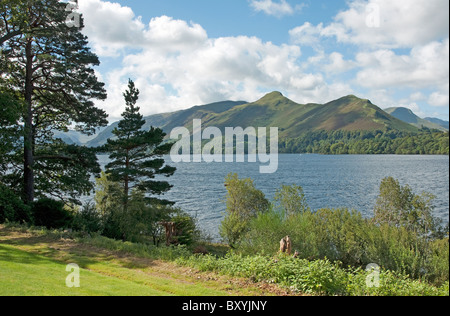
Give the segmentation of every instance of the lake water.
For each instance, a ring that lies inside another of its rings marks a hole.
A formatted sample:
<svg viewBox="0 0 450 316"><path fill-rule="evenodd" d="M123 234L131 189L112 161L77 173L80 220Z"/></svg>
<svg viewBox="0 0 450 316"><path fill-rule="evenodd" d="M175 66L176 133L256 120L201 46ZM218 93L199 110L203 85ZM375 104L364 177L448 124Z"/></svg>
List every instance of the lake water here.
<svg viewBox="0 0 450 316"><path fill-rule="evenodd" d="M277 189L284 184L289 185L294 184L302 186L308 203L311 209L344 207L357 210L367 217L371 218L382 178L391 176L399 180L401 185L409 185L414 193L429 192L435 195L435 215L441 217L446 224L449 220L449 156L354 155L341 155L337 156L284 154L279 156L279 170L273 174L259 174L260 163L174 163L166 156L166 163L177 168L173 177L166 178L173 186L170 192L165 194L163 198L176 202L176 206L195 216L203 231L207 232L214 240L220 240L218 228L224 215L226 190L224 180L228 173L233 172L238 174L240 178L252 178L256 187L265 193L267 198L271 201ZM107 156L100 156L99 160L103 165L107 160Z"/></svg>

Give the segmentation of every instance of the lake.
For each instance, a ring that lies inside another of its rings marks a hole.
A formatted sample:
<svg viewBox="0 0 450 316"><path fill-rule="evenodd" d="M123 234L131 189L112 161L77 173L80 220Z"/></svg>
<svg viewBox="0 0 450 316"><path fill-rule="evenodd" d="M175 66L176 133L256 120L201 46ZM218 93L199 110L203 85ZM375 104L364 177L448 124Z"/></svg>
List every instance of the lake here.
<svg viewBox="0 0 450 316"><path fill-rule="evenodd" d="M312 209L344 207L357 210L367 217L371 218L382 178L391 176L399 180L401 185L409 185L414 193L429 192L435 195L435 215L443 219L446 224L449 220L449 156L357 155L342 155L336 156L316 155L280 154L278 170L275 174L259 174L260 163L239 163L173 163L168 155L165 161L178 169L173 176L167 179L173 186L170 192L165 194L163 198L176 202L176 206L195 216L201 228L215 240L220 240L218 228L225 212L225 202L226 190L224 180L228 173L233 172L238 174L240 178L252 178L257 188L264 192L270 201L277 190L284 184L289 185L294 184L302 186L308 203ZM99 161L103 165L107 162L107 156L99 156Z"/></svg>

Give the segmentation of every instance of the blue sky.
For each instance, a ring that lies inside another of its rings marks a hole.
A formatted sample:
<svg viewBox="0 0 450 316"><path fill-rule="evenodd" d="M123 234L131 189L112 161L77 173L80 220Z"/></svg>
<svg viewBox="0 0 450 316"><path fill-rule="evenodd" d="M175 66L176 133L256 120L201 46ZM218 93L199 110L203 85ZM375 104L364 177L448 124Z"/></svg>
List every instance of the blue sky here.
<svg viewBox="0 0 450 316"><path fill-rule="evenodd" d="M277 44L289 42L289 30L308 21L313 23L330 22L332 17L345 7L345 1L340 0L322 1L290 1L289 3L295 12L291 14L281 15L269 15L262 11L255 11L248 0L164 0L122 0L117 2L124 6L129 6L136 13L142 16L143 20L148 21L152 18L163 15L200 24L207 31L209 36L215 38L220 37L245 35L258 37L265 41L271 41ZM296 5L300 7L295 10Z"/></svg>
<svg viewBox="0 0 450 316"><path fill-rule="evenodd" d="M449 90L449 0L443 0L251 0L78 0L79 10L84 16L86 28L82 31L89 37L90 45L103 64L95 70L108 89L108 100L98 104L110 114L111 120L118 119L124 108L122 94L130 77L142 92L139 104L144 115L184 109L196 105L225 100L239 100L254 101L275 89L298 103L317 102L324 103L352 93L369 100L383 108L398 106L408 107L421 117L432 116L448 120Z"/></svg>

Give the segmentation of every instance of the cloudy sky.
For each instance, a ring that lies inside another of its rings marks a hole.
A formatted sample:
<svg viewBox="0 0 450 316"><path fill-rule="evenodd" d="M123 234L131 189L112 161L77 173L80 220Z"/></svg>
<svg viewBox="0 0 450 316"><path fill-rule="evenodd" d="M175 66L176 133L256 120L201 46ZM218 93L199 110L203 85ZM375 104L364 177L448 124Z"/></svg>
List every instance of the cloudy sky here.
<svg viewBox="0 0 450 316"><path fill-rule="evenodd" d="M144 115L173 111L223 100L255 101L267 93L276 90L298 103L316 102L323 103L351 94L368 99L383 108L398 106L408 107L421 117L431 116L449 120L449 0L163 0L78 0L79 12L83 14L85 25L83 32L88 36L91 47L100 58L101 66L96 68L99 77L106 85L109 99L97 105L109 112L111 120L117 120L124 109L123 93L130 77L141 91L139 104Z"/></svg>

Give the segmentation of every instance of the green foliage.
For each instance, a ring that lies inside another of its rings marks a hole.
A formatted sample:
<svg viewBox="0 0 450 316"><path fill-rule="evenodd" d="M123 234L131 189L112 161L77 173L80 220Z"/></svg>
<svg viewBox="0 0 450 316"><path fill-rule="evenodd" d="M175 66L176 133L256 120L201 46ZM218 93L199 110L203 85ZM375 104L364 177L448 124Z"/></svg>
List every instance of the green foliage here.
<svg viewBox="0 0 450 316"><path fill-rule="evenodd" d="M190 246L199 240L200 236L200 232L198 229L194 218L185 212L180 209L173 209L173 210L170 216L170 221L174 222L176 227L179 231L179 235L175 237L177 244L185 245Z"/></svg>
<svg viewBox="0 0 450 316"><path fill-rule="evenodd" d="M239 179L237 174L229 173L225 180L225 185L227 189L226 204L226 217L222 222L220 228L220 235L228 242L231 247L234 247L238 244L241 237L247 229L247 225L248 221L256 216L260 213L266 212L269 208L270 204L262 192L254 187L253 180L249 179Z"/></svg>
<svg viewBox="0 0 450 316"><path fill-rule="evenodd" d="M240 242L242 236L248 229L248 223L240 218L238 214L234 213L229 213L221 222L219 230L221 236L228 245L233 248Z"/></svg>
<svg viewBox="0 0 450 316"><path fill-rule="evenodd" d="M75 211L72 226L73 230L89 233L101 233L103 229L102 224L102 218L96 207L94 203L88 203L79 208Z"/></svg>
<svg viewBox="0 0 450 316"><path fill-rule="evenodd" d="M380 187L380 191L374 211L374 216L373 220L378 224L386 224L398 227L405 227L420 234L427 235L432 234L437 232L440 223L432 214L434 208L432 203L435 198L433 195L425 192L420 195L414 194L408 185L400 186L399 181L391 177L382 180Z"/></svg>
<svg viewBox="0 0 450 316"><path fill-rule="evenodd" d="M275 195L274 199L277 204L278 202L278 207L284 211L286 217L292 216L299 213L303 213L310 210L307 203L303 189L301 186L293 185L289 186L285 185L282 185L281 189L278 189Z"/></svg>
<svg viewBox="0 0 450 316"><path fill-rule="evenodd" d="M350 265L356 267L364 266L375 263L386 269L397 271L407 274L414 278L421 278L439 284L448 280L449 262L448 251L448 239L434 240L428 240L421 235L404 227L397 227L386 225L377 225L368 219L364 219L359 212L342 209L333 210L327 209L322 209L315 212L305 212L285 219L279 212L271 211L265 214L261 214L250 222L248 231L242 237L237 251L246 255L271 254L277 253L280 239L287 235L291 238L293 251L298 251L299 258L311 260L328 259L341 262L346 266Z"/></svg>
<svg viewBox="0 0 450 316"><path fill-rule="evenodd" d="M138 190L155 195L160 195L168 191L171 187L167 181L154 181L155 175L163 175L167 177L172 176L176 169L166 165L162 156L169 153L171 147L166 144L162 144L165 136L161 129L156 129L151 127L149 131L145 131L141 129L145 122L137 107L135 105L139 97L139 90L135 88L134 82L129 79L128 89L124 94L126 105L125 111L122 115L123 118L113 132L115 139L109 139L104 149L110 153L111 162L106 166L107 172L113 181L122 183L123 187L123 205L125 213L128 206L129 193L133 183ZM168 201L158 200L158 204L174 204ZM153 197L152 201L155 202L157 199Z"/></svg>
<svg viewBox="0 0 450 316"><path fill-rule="evenodd" d="M279 284L292 290L314 295L376 296L448 296L448 281L439 287L415 280L402 273L381 269L378 276L379 280L379 286L370 286L367 282L371 272L358 268L344 267L340 262L332 262L327 259L312 260L298 259L283 254L275 257L260 255L245 256L230 252L225 257L203 256L192 256L182 257L176 260L179 264L191 266L202 271L212 271L233 276L249 278L256 282L266 282Z"/></svg>
<svg viewBox="0 0 450 316"><path fill-rule="evenodd" d="M338 155L341 154L422 154L445 155L449 155L449 133L436 130L423 129L418 132L407 132L388 129L386 130L364 131L365 130L355 131L336 130L332 131L309 131L302 134L296 138L285 138L280 140L279 147L279 153L305 153L328 154Z"/></svg>
<svg viewBox="0 0 450 316"><path fill-rule="evenodd" d="M43 226L47 228L53 228L57 229L62 228L67 228L72 225L73 215L64 207L64 203L62 202L47 198L43 198L33 203L32 209L32 213L34 218L34 224L38 226Z"/></svg>
<svg viewBox="0 0 450 316"><path fill-rule="evenodd" d="M66 3L56 0L43 0L27 1L6 0L2 2L0 33L1 52L0 57L0 86L1 90L21 92L15 98L23 103L20 113L22 123L21 148L15 150L14 173L22 178L18 181L23 184L23 197L28 204L32 203L35 197L45 196L39 192L35 196L35 184L38 191L44 189L46 194L69 194L76 190L75 195L84 194L88 188L86 181L92 174L96 160L87 159L80 162L78 158L86 156L86 151L81 148L67 147L57 143L52 131L66 131L71 126L86 134L94 134L96 127L107 125L106 111L95 107L93 99L105 100L106 96L104 84L98 81L92 66L100 65L98 57L90 51L86 37L81 31L84 25L81 16L79 27L69 27L65 24L67 16ZM62 177L54 171L59 169L65 173Z"/></svg>
<svg viewBox="0 0 450 316"><path fill-rule="evenodd" d="M175 222L175 226L180 233L176 238L177 244L191 245L198 239L199 233L194 219L186 213L179 209L166 205L153 203L149 203L144 193L138 189L134 189L127 202L127 207L126 212L123 207L124 199L122 186L118 183L111 180L109 175L102 171L101 177L97 179L97 186L95 198L97 213L99 214L102 224L101 234L110 238L143 243L151 243L158 245L165 240L165 231L159 222Z"/></svg>
<svg viewBox="0 0 450 316"><path fill-rule="evenodd" d="M360 267L375 263L386 269L406 274L416 279L421 279L440 284L448 281L449 260L448 255L448 238L442 239L444 234L438 228L439 221L432 215L432 200L430 194L415 195L408 186L401 187L397 181L391 178L386 178L380 188L380 195L375 208L376 214L374 219L363 218L360 212L343 209L320 209L314 212L308 208L301 187L283 186L274 197L278 204L267 212L258 213L245 222L229 216L222 223L222 227L229 229L227 233L240 241L234 245L238 252L246 255L273 254L278 252L279 240L288 234L292 242L292 251L297 251L299 258L311 260L323 259L327 258L333 262L341 262L346 266Z"/></svg>
<svg viewBox="0 0 450 316"><path fill-rule="evenodd" d="M48 195L66 202L74 204L81 205L79 198L84 195L89 195L93 192L94 186L92 180L92 176L97 176L101 172L95 150L83 146L71 145L66 144L60 140L54 140L44 143L36 144L37 155L34 157L35 161L35 196L39 198Z"/></svg>
<svg viewBox="0 0 450 316"><path fill-rule="evenodd" d="M20 138L21 127L19 122L23 109L23 105L13 93L5 91L4 92L0 85L0 176L11 167L8 165L13 161L14 153Z"/></svg>
<svg viewBox="0 0 450 316"><path fill-rule="evenodd" d="M0 223L9 222L23 222L32 223L32 219L30 207L24 204L22 200L11 190L7 187L0 183Z"/></svg>

